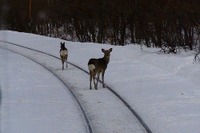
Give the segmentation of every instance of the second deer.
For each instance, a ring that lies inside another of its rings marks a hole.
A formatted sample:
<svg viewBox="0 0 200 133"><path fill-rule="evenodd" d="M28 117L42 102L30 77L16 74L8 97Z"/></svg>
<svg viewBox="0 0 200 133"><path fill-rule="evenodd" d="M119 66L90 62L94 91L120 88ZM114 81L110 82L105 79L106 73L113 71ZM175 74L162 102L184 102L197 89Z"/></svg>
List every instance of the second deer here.
<svg viewBox="0 0 200 133"><path fill-rule="evenodd" d="M66 47L65 46L65 42L61 42L60 45L61 49L60 50L60 54L62 65L62 70L64 70L64 63L66 60L66 69L68 66L67 65L68 51Z"/></svg>
<svg viewBox="0 0 200 133"><path fill-rule="evenodd" d="M102 49L103 54L104 52L104 56L105 57L96 59L94 58L90 59L88 63L88 67L90 74L90 89L92 89L92 81L93 79L94 86L96 90L97 90L99 78L99 77L102 72L102 82L103 88L105 88L104 79L104 77L105 71L110 60L110 54L112 50L112 48L108 49L110 50L106 50ZM97 74L97 80L95 84L95 77Z"/></svg>

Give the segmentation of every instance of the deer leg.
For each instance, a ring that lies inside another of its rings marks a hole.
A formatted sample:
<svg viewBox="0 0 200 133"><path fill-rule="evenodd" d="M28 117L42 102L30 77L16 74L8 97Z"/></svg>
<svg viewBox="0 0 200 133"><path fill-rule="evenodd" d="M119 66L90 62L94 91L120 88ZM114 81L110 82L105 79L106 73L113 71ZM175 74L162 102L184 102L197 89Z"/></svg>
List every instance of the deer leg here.
<svg viewBox="0 0 200 133"><path fill-rule="evenodd" d="M64 63L62 59L62 70L64 70Z"/></svg>
<svg viewBox="0 0 200 133"><path fill-rule="evenodd" d="M92 89L92 84L91 86L92 80L92 72L90 70L90 89Z"/></svg>
<svg viewBox="0 0 200 133"><path fill-rule="evenodd" d="M62 61L62 70L64 70L64 63Z"/></svg>
<svg viewBox="0 0 200 133"><path fill-rule="evenodd" d="M64 69L64 63L63 56L59 56L61 57L62 69L63 71Z"/></svg>
<svg viewBox="0 0 200 133"><path fill-rule="evenodd" d="M102 75L102 84L103 88L105 88L104 79L105 70L104 72L103 70Z"/></svg>
<svg viewBox="0 0 200 133"><path fill-rule="evenodd" d="M93 83L96 90L95 78L95 75L91 76L93 77Z"/></svg>
<svg viewBox="0 0 200 133"><path fill-rule="evenodd" d="M65 61L66 59L66 68L68 68L67 60L68 56L67 55Z"/></svg>
<svg viewBox="0 0 200 133"><path fill-rule="evenodd" d="M97 90L99 79L99 77L100 73L97 73L97 82L95 88Z"/></svg>
<svg viewBox="0 0 200 133"><path fill-rule="evenodd" d="M68 65L66 60L66 68L68 68Z"/></svg>

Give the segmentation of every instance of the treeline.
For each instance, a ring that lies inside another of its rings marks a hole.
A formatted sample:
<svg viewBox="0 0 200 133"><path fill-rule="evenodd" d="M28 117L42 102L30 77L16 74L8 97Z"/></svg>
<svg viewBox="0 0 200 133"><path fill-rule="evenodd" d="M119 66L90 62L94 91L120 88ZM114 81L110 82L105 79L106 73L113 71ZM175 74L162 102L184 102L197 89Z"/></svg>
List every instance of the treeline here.
<svg viewBox="0 0 200 133"><path fill-rule="evenodd" d="M193 49L198 44L198 40L200 19L200 0L124 0L51 0L10 0L10 2L5 2L7 8L4 12L4 16L8 29L20 31L29 32L51 36L61 37L68 40L75 41L88 42L109 43L113 45L125 45L131 43L140 43L150 47L153 46L162 48L164 51L167 49L172 52L176 52L176 47L181 47L185 49Z"/></svg>

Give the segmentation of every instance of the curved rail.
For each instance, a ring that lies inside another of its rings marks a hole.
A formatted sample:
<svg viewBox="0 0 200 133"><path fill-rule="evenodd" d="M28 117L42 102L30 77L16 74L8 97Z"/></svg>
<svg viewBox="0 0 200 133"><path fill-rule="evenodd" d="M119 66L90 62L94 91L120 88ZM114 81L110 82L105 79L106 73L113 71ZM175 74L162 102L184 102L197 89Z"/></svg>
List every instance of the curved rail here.
<svg viewBox="0 0 200 133"><path fill-rule="evenodd" d="M139 121L145 129L147 132L148 133L152 133L152 132L145 122L144 121L136 111L131 107L129 103L124 100L117 92L107 85L106 84L106 88L109 90L124 103L124 104L131 112ZM50 56L56 58L60 60L61 59L51 54L38 50L23 46L13 43L5 41L0 41L1 42L9 43L10 44L20 47L35 51L35 52L39 52ZM89 74L89 72L77 65L68 61L67 63L81 70L87 74ZM100 83L102 83L101 79L100 81L99 79Z"/></svg>
<svg viewBox="0 0 200 133"><path fill-rule="evenodd" d="M76 95L63 79L50 68L49 68L41 63L29 57L18 52L12 50L6 49L7 50L14 53L18 54L36 63L43 67L55 76L58 80L62 82L67 89L68 87L68 89L74 98L75 100L78 104L80 108L85 120L87 125L87 129L89 133L94 133L92 129L91 124L88 117L86 112L83 107L80 101ZM1 48L4 49L6 48Z"/></svg>

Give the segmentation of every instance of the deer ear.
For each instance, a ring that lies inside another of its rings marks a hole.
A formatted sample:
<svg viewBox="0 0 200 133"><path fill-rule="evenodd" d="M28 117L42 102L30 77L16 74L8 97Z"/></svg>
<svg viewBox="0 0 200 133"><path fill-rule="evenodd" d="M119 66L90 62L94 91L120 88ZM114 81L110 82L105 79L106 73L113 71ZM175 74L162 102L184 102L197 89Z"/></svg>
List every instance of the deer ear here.
<svg viewBox="0 0 200 133"><path fill-rule="evenodd" d="M109 50L111 53L112 49L112 48L110 48Z"/></svg>
<svg viewBox="0 0 200 133"><path fill-rule="evenodd" d="M102 50L103 54L105 51L103 48Z"/></svg>

